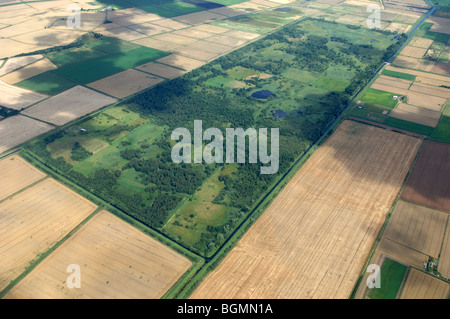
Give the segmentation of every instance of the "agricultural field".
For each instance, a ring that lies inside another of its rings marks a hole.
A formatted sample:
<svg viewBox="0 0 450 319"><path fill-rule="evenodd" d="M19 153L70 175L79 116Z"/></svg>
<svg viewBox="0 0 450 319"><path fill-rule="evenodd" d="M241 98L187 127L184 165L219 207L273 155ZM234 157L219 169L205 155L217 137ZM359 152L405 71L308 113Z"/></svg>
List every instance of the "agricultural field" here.
<svg viewBox="0 0 450 319"><path fill-rule="evenodd" d="M0 105L7 108L16 110L20 110L25 108L48 97L47 95L37 93L29 90L14 86L0 80Z"/></svg>
<svg viewBox="0 0 450 319"><path fill-rule="evenodd" d="M412 268L410 273L403 289L400 299L446 299L448 295L449 289L449 285L442 281L426 274L420 271Z"/></svg>
<svg viewBox="0 0 450 319"><path fill-rule="evenodd" d="M407 266L399 263L389 258L384 258L380 270L381 274L380 287L379 289L374 289L370 290L367 296L370 299L395 299L398 295L406 276L408 268Z"/></svg>
<svg viewBox="0 0 450 319"><path fill-rule="evenodd" d="M116 101L116 99L107 96L81 86L77 86L72 88L47 99L28 108L21 113L24 115L59 126L63 125L80 117L99 109Z"/></svg>
<svg viewBox="0 0 450 319"><path fill-rule="evenodd" d="M191 261L175 252L107 211L100 211L71 236L3 297L7 299L27 299L31 298L46 299L127 299L131 298L136 299L160 298L191 266ZM69 274L66 270L69 264L75 264L80 266L81 287L77 289L69 289L66 282Z"/></svg>
<svg viewBox="0 0 450 319"><path fill-rule="evenodd" d="M420 140L415 138L351 121L344 121L339 127L300 169L266 210L214 271L210 273L192 294L191 298L346 298L350 295L360 270L383 223L384 219L398 192L420 144ZM320 285L326 279L327 285ZM390 152L394 147L398 152Z"/></svg>
<svg viewBox="0 0 450 319"><path fill-rule="evenodd" d="M447 182L450 177L450 168L448 159L450 156L450 146L444 143L430 142L425 143L402 193L402 199L414 203L446 212L450 212L450 202L449 198L450 190L450 186Z"/></svg>
<svg viewBox="0 0 450 319"><path fill-rule="evenodd" d="M73 181L146 224L162 231L168 236L202 255L210 255L222 244L265 191L322 133L323 129L341 112L348 99L371 75L380 64L387 48L392 52L399 43L383 32L365 29L354 30L345 25L313 19L309 19L288 26L284 29L204 65L204 62L174 54L143 64L138 70L152 74L152 67L162 76L164 70L163 65L169 65L170 73L180 68L190 72L137 94L131 98L30 144L29 151ZM174 144L168 132L178 127L191 127L195 119L202 119L204 127L247 127L251 126L280 127L281 135L280 173L270 176L260 176L258 165L242 165L230 173L220 165L177 165L172 162L170 150ZM249 42L258 36L249 32L232 32L232 36L244 36ZM275 97L257 99L254 94L265 90L273 92ZM217 218L208 218L204 207L221 211ZM378 40L367 48L367 37ZM301 70L304 77L295 77L295 70ZM216 189L207 196L202 194L210 191L206 184ZM183 231L171 222L186 226ZM345 59L335 53L346 51ZM338 38L334 38L333 33L343 34ZM200 230L192 237L192 229ZM360 52L368 53L362 59ZM312 50L316 53L303 55Z"/></svg>
<svg viewBox="0 0 450 319"><path fill-rule="evenodd" d="M2 258L2 263L0 267L0 291L4 290L10 282L24 272L29 265L52 247L91 214L96 210L97 206L83 198L64 186L52 179L48 178L0 202L0 222L2 233L0 237L2 244L0 251ZM19 174L27 173L29 169L19 172Z"/></svg>
<svg viewBox="0 0 450 319"><path fill-rule="evenodd" d="M0 120L0 154L5 152L10 149L28 141L38 136L50 131L54 129L54 126L26 117L22 115L16 115Z"/></svg>
<svg viewBox="0 0 450 319"><path fill-rule="evenodd" d="M16 155L13 155L0 160L0 164L1 178L2 182L0 186L0 201L26 187L44 178L46 175L41 172L28 163L20 157Z"/></svg>

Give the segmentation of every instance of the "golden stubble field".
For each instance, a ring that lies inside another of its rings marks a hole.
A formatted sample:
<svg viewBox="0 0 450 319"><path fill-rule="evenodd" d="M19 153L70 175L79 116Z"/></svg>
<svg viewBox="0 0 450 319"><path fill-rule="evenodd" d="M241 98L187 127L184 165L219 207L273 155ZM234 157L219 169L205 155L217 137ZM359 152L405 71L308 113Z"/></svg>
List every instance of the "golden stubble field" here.
<svg viewBox="0 0 450 319"><path fill-rule="evenodd" d="M344 121L335 132L311 157L289 182L268 208L214 271L210 273L192 294L191 298L348 298L357 281L359 275L389 210L393 203L422 141L413 137L350 121Z"/></svg>
<svg viewBox="0 0 450 319"><path fill-rule="evenodd" d="M107 211L102 211L98 213L40 264L26 277L6 294L4 298L56 298L60 299L71 298L83 299L114 298L160 298L179 278L191 265L190 261ZM72 272L67 272L67 267L74 264L80 266L80 288L68 288L67 281Z"/></svg>
<svg viewBox="0 0 450 319"><path fill-rule="evenodd" d="M0 243L0 254L1 258L0 269L0 291L2 290L28 267L29 263L33 261L59 241L92 213L98 207L59 183L52 179L45 180L15 195L0 202ZM22 174L27 174L29 170L24 170Z"/></svg>

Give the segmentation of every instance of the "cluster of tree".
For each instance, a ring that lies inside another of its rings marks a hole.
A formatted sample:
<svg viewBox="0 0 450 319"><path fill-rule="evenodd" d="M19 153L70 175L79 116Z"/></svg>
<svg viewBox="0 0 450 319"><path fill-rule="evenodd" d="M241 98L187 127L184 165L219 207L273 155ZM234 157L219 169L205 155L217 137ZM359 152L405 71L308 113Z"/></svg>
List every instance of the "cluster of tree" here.
<svg viewBox="0 0 450 319"><path fill-rule="evenodd" d="M1 106L0 107L0 118L2 117L4 118L15 115L19 114L19 111L17 110L11 109Z"/></svg>
<svg viewBox="0 0 450 319"><path fill-rule="evenodd" d="M87 158L93 154L94 153L87 151L78 141L76 142L75 142L73 147L71 151L71 159L75 161L81 161Z"/></svg>
<svg viewBox="0 0 450 319"><path fill-rule="evenodd" d="M197 188L201 186L208 173L206 169L207 166L199 165L176 164L171 161L156 159L142 159L132 158L124 167L124 169L131 168L135 169L138 172L143 173L142 184L147 185L152 184L156 185L158 189L165 192L178 193L193 194Z"/></svg>

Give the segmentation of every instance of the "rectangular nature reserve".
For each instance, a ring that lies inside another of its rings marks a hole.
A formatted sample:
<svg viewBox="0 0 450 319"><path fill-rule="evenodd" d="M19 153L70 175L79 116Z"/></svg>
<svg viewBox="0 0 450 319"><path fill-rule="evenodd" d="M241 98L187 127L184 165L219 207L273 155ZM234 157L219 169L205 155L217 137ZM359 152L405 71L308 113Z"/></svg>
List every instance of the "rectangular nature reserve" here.
<svg viewBox="0 0 450 319"><path fill-rule="evenodd" d="M233 231L249 214L263 195L322 134L324 130L342 111L346 105L401 42L401 37L394 38L390 32L375 30L308 18L286 26L267 36L170 81L165 82L94 114L34 141L27 147L27 151L77 184L147 225L161 232L201 256L210 256L223 244ZM182 127L193 133L194 121L201 119L204 128L213 127L225 132L226 128L279 128L279 168L276 174L260 174L261 163L205 163L173 163L171 152L174 142L170 137L172 130Z"/></svg>

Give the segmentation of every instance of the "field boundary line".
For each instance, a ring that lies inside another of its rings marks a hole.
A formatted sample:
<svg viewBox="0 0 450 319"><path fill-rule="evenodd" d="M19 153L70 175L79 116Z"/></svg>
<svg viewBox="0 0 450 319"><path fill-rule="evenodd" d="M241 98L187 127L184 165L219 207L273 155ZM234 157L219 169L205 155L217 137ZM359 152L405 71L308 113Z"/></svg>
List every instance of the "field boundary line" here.
<svg viewBox="0 0 450 319"><path fill-rule="evenodd" d="M36 255L34 259L30 261L28 266L26 266L25 270L14 279L10 281L10 282L0 293L0 299L2 298L16 285L30 273L42 262L49 256L59 247L64 243L83 226L93 217L100 211L105 208L98 206L92 213L71 230L61 239L57 241L45 251Z"/></svg>

